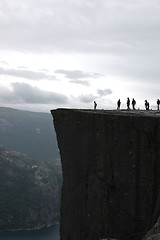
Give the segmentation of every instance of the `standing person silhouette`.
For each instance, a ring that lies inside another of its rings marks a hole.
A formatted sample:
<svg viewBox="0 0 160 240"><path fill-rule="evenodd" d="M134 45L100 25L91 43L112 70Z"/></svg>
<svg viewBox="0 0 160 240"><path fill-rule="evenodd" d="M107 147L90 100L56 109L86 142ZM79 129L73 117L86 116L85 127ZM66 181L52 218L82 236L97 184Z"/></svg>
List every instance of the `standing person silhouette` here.
<svg viewBox="0 0 160 240"><path fill-rule="evenodd" d="M135 109L136 102L134 98L132 100L132 105L134 111Z"/></svg>
<svg viewBox="0 0 160 240"><path fill-rule="evenodd" d="M145 101L145 106L146 110L149 110L149 103L146 99Z"/></svg>
<svg viewBox="0 0 160 240"><path fill-rule="evenodd" d="M127 101L127 108L129 111L130 107L130 100L128 96Z"/></svg>
<svg viewBox="0 0 160 240"><path fill-rule="evenodd" d="M157 110L159 110L160 100L158 98L157 101Z"/></svg>
<svg viewBox="0 0 160 240"><path fill-rule="evenodd" d="M121 103L120 98L117 102L117 110L121 109L120 108Z"/></svg>
<svg viewBox="0 0 160 240"><path fill-rule="evenodd" d="M94 110L96 110L97 106L97 104L95 100L94 102Z"/></svg>

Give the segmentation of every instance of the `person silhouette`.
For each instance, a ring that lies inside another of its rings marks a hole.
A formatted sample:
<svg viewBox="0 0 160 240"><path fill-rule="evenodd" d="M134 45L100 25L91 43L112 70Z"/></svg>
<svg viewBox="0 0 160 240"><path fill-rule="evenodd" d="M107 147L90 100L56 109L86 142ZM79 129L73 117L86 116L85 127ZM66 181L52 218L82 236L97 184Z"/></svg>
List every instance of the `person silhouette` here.
<svg viewBox="0 0 160 240"><path fill-rule="evenodd" d="M146 99L145 101L145 106L146 110L149 110L149 103Z"/></svg>
<svg viewBox="0 0 160 240"><path fill-rule="evenodd" d="M134 111L135 109L136 102L134 98L132 100L132 105Z"/></svg>
<svg viewBox="0 0 160 240"><path fill-rule="evenodd" d="M158 98L157 101L157 110L159 110L160 100Z"/></svg>
<svg viewBox="0 0 160 240"><path fill-rule="evenodd" d="M97 106L97 104L95 100L94 102L94 110L96 110Z"/></svg>
<svg viewBox="0 0 160 240"><path fill-rule="evenodd" d="M120 108L121 103L120 98L117 102L117 110L121 109Z"/></svg>
<svg viewBox="0 0 160 240"><path fill-rule="evenodd" d="M130 107L130 100L128 96L127 101L127 108L129 111Z"/></svg>

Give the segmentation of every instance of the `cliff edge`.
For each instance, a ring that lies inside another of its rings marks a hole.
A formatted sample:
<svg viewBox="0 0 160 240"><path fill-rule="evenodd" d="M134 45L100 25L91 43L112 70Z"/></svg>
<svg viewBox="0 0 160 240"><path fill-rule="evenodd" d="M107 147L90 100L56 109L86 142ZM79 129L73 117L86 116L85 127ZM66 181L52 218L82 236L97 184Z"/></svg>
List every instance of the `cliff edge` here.
<svg viewBox="0 0 160 240"><path fill-rule="evenodd" d="M153 227L160 214L160 196L159 192L160 186L160 113L156 111L116 111L65 109L51 110L53 118L62 162L63 180L61 210L61 231L60 229L61 240L97 240L111 238L122 240L142 239L147 232Z"/></svg>

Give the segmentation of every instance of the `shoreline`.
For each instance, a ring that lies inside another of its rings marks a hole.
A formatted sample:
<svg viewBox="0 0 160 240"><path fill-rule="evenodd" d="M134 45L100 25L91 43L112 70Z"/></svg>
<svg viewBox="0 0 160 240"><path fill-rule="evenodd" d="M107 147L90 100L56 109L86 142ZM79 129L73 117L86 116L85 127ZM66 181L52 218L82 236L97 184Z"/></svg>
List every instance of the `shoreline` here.
<svg viewBox="0 0 160 240"><path fill-rule="evenodd" d="M47 226L38 227L34 228L28 228L24 229L22 228L6 230L0 230L0 233L4 233L7 232L5 233L19 232L24 232L22 231L27 232L36 231L46 229L50 229L48 228L54 227L60 224L61 223L54 223L56 224L52 224Z"/></svg>

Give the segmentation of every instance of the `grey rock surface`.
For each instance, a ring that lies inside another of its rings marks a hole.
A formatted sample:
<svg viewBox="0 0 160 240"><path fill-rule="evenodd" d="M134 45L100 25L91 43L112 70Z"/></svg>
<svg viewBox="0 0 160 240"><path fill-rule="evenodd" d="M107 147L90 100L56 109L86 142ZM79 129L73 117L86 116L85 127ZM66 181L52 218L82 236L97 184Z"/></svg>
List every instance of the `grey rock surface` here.
<svg viewBox="0 0 160 240"><path fill-rule="evenodd" d="M156 111L114 111L63 109L51 110L54 120L54 124L61 156L63 175L62 200L61 207L61 240L96 240L100 239L139 240L152 228L160 214L160 198L159 194L160 184L160 113Z"/></svg>
<svg viewBox="0 0 160 240"><path fill-rule="evenodd" d="M160 216L157 221L153 227L149 231L145 236L143 239L143 240L160 239Z"/></svg>

